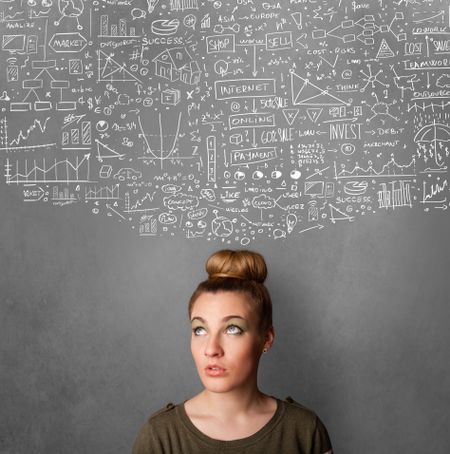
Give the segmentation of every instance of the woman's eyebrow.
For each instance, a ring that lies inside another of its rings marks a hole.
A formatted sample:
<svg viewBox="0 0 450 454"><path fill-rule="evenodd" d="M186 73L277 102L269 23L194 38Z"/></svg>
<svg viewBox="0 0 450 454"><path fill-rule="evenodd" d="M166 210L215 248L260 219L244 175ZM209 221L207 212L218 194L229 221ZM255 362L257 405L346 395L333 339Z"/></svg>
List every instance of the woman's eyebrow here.
<svg viewBox="0 0 450 454"><path fill-rule="evenodd" d="M223 321L227 321L231 319L237 318L240 319L245 320L245 318L239 315L231 315L226 317L225 318L224 316Z"/></svg>
<svg viewBox="0 0 450 454"><path fill-rule="evenodd" d="M239 315L230 315L223 318L222 321L228 321L228 320L236 318L241 319L245 321L246 319L243 317ZM195 321L196 320L200 321L202 323L208 323L201 317L198 316L191 319L191 323Z"/></svg>

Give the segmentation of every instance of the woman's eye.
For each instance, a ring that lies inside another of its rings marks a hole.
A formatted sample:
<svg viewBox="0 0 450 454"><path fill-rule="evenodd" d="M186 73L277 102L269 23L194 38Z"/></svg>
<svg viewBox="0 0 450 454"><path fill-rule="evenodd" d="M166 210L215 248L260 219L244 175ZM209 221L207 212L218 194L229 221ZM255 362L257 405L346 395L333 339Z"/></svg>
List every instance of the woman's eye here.
<svg viewBox="0 0 450 454"><path fill-rule="evenodd" d="M243 330L239 327L235 325L229 325L227 328L227 332L231 334L242 334L243 332Z"/></svg>
<svg viewBox="0 0 450 454"><path fill-rule="evenodd" d="M206 332L206 330L202 327L197 327L193 329L193 332L195 336L200 336L205 334Z"/></svg>

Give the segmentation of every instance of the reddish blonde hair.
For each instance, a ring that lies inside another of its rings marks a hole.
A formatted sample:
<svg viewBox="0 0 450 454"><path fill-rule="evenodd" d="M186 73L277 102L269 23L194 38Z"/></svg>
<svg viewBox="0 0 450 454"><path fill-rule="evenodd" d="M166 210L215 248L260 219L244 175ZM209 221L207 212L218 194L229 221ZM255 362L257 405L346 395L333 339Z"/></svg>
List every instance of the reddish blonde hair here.
<svg viewBox="0 0 450 454"><path fill-rule="evenodd" d="M200 283L190 298L188 311L190 318L196 300L201 294L207 292L211 293L224 292L237 292L245 294L249 297L249 302L253 310L257 312L259 319L261 332L264 333L272 326L272 304L270 295L264 284L267 274L267 267L263 256L257 252L246 250L220 250L210 256L206 262L205 268L208 274L208 279Z"/></svg>

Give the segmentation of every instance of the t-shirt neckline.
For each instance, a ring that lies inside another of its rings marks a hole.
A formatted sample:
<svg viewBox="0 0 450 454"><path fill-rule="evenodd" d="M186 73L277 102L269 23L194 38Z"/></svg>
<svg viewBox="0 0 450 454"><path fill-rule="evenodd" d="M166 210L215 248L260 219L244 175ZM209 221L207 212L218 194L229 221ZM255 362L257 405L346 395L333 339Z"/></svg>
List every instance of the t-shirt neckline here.
<svg viewBox="0 0 450 454"><path fill-rule="evenodd" d="M247 437L228 441L215 439L208 436L199 430L192 422L188 416L184 407L185 401L177 406L176 409L177 414L181 421L185 426L194 436L210 446L225 449L223 448L228 448L232 449L245 447L257 442L272 430L279 422L284 411L284 403L279 399L271 395L276 401L277 405L275 413L267 423L263 427L253 434Z"/></svg>

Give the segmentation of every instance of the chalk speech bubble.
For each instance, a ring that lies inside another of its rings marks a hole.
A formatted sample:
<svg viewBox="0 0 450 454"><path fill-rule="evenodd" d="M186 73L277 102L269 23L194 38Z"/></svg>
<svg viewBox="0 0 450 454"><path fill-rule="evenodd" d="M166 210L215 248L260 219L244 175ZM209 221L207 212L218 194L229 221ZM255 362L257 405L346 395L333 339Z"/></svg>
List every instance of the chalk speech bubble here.
<svg viewBox="0 0 450 454"><path fill-rule="evenodd" d="M196 208L199 204L199 200L197 196L188 195L186 194L180 193L169 197L165 197L163 200L164 204L168 209L185 211L190 210Z"/></svg>
<svg viewBox="0 0 450 454"><path fill-rule="evenodd" d="M273 231L273 235L274 239L285 238L286 238L286 231L280 229L276 229Z"/></svg>
<svg viewBox="0 0 450 454"><path fill-rule="evenodd" d="M140 19L141 18L145 18L147 13L143 10L139 8L133 8L131 11L132 20Z"/></svg>
<svg viewBox="0 0 450 454"><path fill-rule="evenodd" d="M208 209L206 208L202 208L200 209L188 212L187 216L188 216L189 219L194 220L198 220L202 219L207 215L208 211Z"/></svg>
<svg viewBox="0 0 450 454"><path fill-rule="evenodd" d="M216 200L215 192L212 189L206 188L200 191L202 197L204 197L207 201L212 202Z"/></svg>
<svg viewBox="0 0 450 454"><path fill-rule="evenodd" d="M267 209L274 208L276 204L275 200L269 197L265 194L264 194L257 196L252 199L252 205L254 208L263 209Z"/></svg>
<svg viewBox="0 0 450 454"><path fill-rule="evenodd" d="M180 186L173 184L167 184L161 187L162 191L167 194L175 194L181 190L182 189L181 186Z"/></svg>
<svg viewBox="0 0 450 454"><path fill-rule="evenodd" d="M166 213L164 212L159 215L158 219L160 223L165 225L169 225L173 224L177 222L177 218L174 214L170 213Z"/></svg>
<svg viewBox="0 0 450 454"><path fill-rule="evenodd" d="M446 74L445 74L441 76L440 76L437 81L436 83L437 87L441 88L445 88L449 89L450 87L450 75Z"/></svg>

